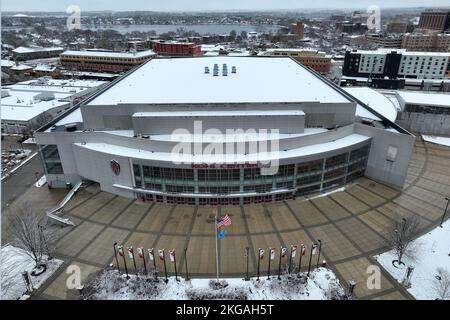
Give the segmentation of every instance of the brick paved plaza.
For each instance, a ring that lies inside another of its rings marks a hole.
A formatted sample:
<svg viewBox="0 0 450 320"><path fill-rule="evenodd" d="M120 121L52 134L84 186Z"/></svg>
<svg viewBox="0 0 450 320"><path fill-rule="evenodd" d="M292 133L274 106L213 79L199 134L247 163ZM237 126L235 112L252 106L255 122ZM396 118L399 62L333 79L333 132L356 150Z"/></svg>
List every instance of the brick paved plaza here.
<svg viewBox="0 0 450 320"><path fill-rule="evenodd" d="M425 143L418 138L410 164L407 181L402 191L365 178L359 179L345 190L321 197L301 198L270 204L218 207L219 213L223 215L227 213L232 219L232 225L226 228L227 232L225 239L219 241L220 269L222 277L245 277L245 248L250 247L250 273L255 275L257 248L277 248L277 257L280 246L304 243L309 247L313 240L322 239L322 256L344 284L351 279L357 281L356 296L362 299L410 299L409 294L387 274L382 271L381 290L368 290L365 285L367 277L366 270L370 264L376 264L372 256L386 250L386 229L403 216L410 213L419 216L422 234L437 225L445 207L444 197L450 193L450 172L447 164L450 159L450 148ZM177 253L177 269L183 276L185 271L184 248L188 248L187 252L189 272L192 277L214 277L215 264L214 213L210 206L178 206L144 203L139 200L131 200L100 191L98 184L81 189L64 208L62 215L76 223L76 227L58 228L57 256L65 260L65 267L71 264L79 264L84 279L90 274L115 261L113 251L113 242L128 246L161 249L175 249ZM37 293L36 298L64 299L72 297L65 286L67 275L62 267L57 274ZM260 272L265 275L267 271L267 259L263 259ZM309 250L302 262L302 269L307 270ZM278 271L278 257L273 264L272 275ZM126 259L129 271L134 272L132 260ZM169 273L174 273L173 264L166 260ZM138 268L142 267L142 261L135 255ZM164 270L158 258L157 264L158 270ZM151 269L153 265L147 260L147 267ZM50 192L42 187L39 192ZM298 254L293 264L298 265Z"/></svg>

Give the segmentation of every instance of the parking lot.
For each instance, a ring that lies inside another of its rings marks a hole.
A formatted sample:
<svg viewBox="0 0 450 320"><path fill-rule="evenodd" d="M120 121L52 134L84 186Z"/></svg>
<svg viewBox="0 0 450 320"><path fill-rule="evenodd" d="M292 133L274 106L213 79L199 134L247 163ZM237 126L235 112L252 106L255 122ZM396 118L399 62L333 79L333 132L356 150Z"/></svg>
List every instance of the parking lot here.
<svg viewBox="0 0 450 320"><path fill-rule="evenodd" d="M369 290L365 285L367 277L366 267L375 263L372 256L387 249L385 230L404 215L413 214L419 218L423 233L438 223L445 207L445 196L450 194L450 178L447 164L450 158L450 148L424 143L418 138L409 168L407 181L402 191L366 178L360 179L342 191L319 197L303 198L270 204L218 207L220 215L228 214L232 220L232 225L226 228L226 236L219 243L221 277L244 277L246 265L245 248L250 247L249 269L252 276L256 272L258 248L268 249L275 247L305 244L310 248L311 241L322 240L322 256L344 284L349 280L357 281L356 294L361 299L407 299L411 297L388 275L382 272L381 289ZM160 204L152 204L120 197L102 191L94 184L80 190L64 208L62 215L76 223L76 227L67 227L58 231L57 255L65 259L65 266L76 264L80 266L84 277L114 262L113 242L128 246L161 249L175 249L177 254L177 269L183 276L185 272L185 247L187 255L189 274L193 277L215 277L215 264L214 211L210 206L179 206ZM64 284L68 276L62 269L49 283L39 291L38 297L63 299L71 296ZM302 260L302 271L307 269L310 250ZM261 274L267 274L267 257L261 263ZM134 272L133 261L127 258L128 272ZM174 265L167 259L167 270L173 275ZM142 269L142 261L136 253L136 266ZM278 264L273 262L271 269L273 274L278 272ZM164 270L161 261L157 258L157 269ZM298 254L292 264L299 265ZM152 264L147 260L147 269L153 269ZM119 260L121 270L123 261Z"/></svg>

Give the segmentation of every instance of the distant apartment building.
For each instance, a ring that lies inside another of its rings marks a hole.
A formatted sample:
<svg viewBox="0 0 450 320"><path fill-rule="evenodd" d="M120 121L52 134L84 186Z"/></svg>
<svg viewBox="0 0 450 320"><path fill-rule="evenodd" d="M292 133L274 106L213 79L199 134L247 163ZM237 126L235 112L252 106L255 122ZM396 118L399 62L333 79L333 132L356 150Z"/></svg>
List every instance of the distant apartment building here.
<svg viewBox="0 0 450 320"><path fill-rule="evenodd" d="M391 35L386 35L375 33L369 33L365 35L367 44L372 44L380 48L400 48L402 44L402 38L401 36Z"/></svg>
<svg viewBox="0 0 450 320"><path fill-rule="evenodd" d="M304 23L300 21L296 21L298 22L291 24L291 33L296 35L303 39L304 35Z"/></svg>
<svg viewBox="0 0 450 320"><path fill-rule="evenodd" d="M407 22L400 22L392 21L394 22L389 22L386 27L386 32L389 33L397 33L402 34L406 32L407 32L408 24Z"/></svg>
<svg viewBox="0 0 450 320"><path fill-rule="evenodd" d="M329 73L331 68L331 55L328 55L324 52L318 51L318 50L290 48L275 48L273 49L269 49L259 54L261 56L288 56L292 57L304 65L320 73L325 74Z"/></svg>
<svg viewBox="0 0 450 320"><path fill-rule="evenodd" d="M360 77L386 78L393 79L401 78L416 79L442 79L449 73L449 60L450 52L445 53L419 52L409 52L403 49L381 49L379 50L355 50L346 52L345 57L343 71L343 76Z"/></svg>
<svg viewBox="0 0 450 320"><path fill-rule="evenodd" d="M367 44L367 40L365 35L354 35L345 33L343 34L342 35L342 43L347 46L354 47L358 48L363 47Z"/></svg>
<svg viewBox="0 0 450 320"><path fill-rule="evenodd" d="M62 66L68 69L98 72L122 72L127 71L140 64L156 56L154 52L150 50L135 52L124 52L102 51L89 50L79 51L67 50L60 55L60 61Z"/></svg>
<svg viewBox="0 0 450 320"><path fill-rule="evenodd" d="M48 58L57 57L65 50L60 47L40 48L42 47L19 47L13 50L12 49L13 56L15 60L28 60Z"/></svg>
<svg viewBox="0 0 450 320"><path fill-rule="evenodd" d="M191 42L170 41L162 40L153 40L151 46L153 51L159 55L168 56L201 56L201 46Z"/></svg>
<svg viewBox="0 0 450 320"><path fill-rule="evenodd" d="M442 32L450 28L450 9L428 9L421 13L418 28L422 29L435 30Z"/></svg>
<svg viewBox="0 0 450 320"><path fill-rule="evenodd" d="M431 32L427 33L413 33L405 34L402 39L401 47L406 49L410 51L422 51L443 52L450 51L450 34Z"/></svg>

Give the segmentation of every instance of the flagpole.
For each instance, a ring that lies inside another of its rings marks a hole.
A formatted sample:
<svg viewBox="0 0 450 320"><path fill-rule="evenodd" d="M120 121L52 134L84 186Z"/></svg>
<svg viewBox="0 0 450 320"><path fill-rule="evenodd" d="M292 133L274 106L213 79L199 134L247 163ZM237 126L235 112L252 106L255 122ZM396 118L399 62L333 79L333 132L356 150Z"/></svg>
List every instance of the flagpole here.
<svg viewBox="0 0 450 320"><path fill-rule="evenodd" d="M301 272L301 267L303 252L304 248L303 246L305 245L301 244L300 254L299 263L298 273L300 274Z"/></svg>
<svg viewBox="0 0 450 320"><path fill-rule="evenodd" d="M216 208L215 221L215 237L216 255L216 284L219 284L219 264L218 247L218 233L217 222L218 216L217 214L218 212Z"/></svg>

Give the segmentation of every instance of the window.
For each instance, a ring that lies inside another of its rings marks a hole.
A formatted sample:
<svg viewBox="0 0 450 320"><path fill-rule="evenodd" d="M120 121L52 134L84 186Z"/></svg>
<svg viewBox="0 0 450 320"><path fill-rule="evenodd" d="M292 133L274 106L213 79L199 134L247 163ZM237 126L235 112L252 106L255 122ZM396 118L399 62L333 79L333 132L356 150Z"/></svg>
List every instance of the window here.
<svg viewBox="0 0 450 320"><path fill-rule="evenodd" d="M42 161L43 162L46 173L51 174L64 174L59 153L58 150L57 145L39 145L39 149Z"/></svg>

